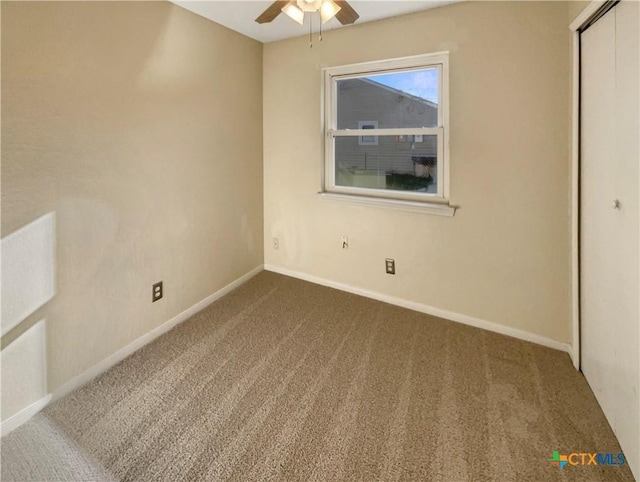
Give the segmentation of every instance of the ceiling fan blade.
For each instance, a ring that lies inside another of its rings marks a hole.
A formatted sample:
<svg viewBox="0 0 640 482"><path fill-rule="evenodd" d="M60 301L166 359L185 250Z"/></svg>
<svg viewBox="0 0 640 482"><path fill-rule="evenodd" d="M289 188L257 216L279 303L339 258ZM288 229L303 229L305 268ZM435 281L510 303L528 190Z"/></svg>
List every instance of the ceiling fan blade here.
<svg viewBox="0 0 640 482"><path fill-rule="evenodd" d="M341 7L341 8L336 15L336 19L342 24L345 25L354 23L359 17L359 15L349 4L346 0L334 0L334 3Z"/></svg>
<svg viewBox="0 0 640 482"><path fill-rule="evenodd" d="M285 5L289 3L289 0L277 0L266 9L255 21L260 24L271 22L273 20L281 13L282 9Z"/></svg>

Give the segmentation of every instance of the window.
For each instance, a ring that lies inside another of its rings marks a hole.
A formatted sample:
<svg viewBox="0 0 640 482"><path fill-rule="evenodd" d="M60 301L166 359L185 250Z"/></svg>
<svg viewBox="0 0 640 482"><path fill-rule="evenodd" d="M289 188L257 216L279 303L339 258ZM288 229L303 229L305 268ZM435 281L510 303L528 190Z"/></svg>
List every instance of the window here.
<svg viewBox="0 0 640 482"><path fill-rule="evenodd" d="M376 136L363 135L359 137L359 145L378 145L378 137ZM364 130L368 129L373 130L377 129L378 125L377 121L359 121L358 126L359 129Z"/></svg>
<svg viewBox="0 0 640 482"><path fill-rule="evenodd" d="M446 203L448 196L447 132L448 112L447 100L448 54L436 54L325 69L325 132L326 136L323 192L371 199L430 203Z"/></svg>

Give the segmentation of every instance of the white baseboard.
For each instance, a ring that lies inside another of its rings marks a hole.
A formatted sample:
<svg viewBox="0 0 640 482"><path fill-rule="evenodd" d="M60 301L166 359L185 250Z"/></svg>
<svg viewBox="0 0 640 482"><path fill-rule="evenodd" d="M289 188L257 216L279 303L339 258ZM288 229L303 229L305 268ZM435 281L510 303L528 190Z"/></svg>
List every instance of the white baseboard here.
<svg viewBox="0 0 640 482"><path fill-rule="evenodd" d="M49 394L30 405L16 414L3 421L0 425L0 434L4 436L28 421L31 418L43 409L51 401L52 395Z"/></svg>
<svg viewBox="0 0 640 482"><path fill-rule="evenodd" d="M572 357L573 350L570 344L563 343L543 336L492 322L414 302L400 298L356 287L307 274L271 265L265 264L264 269L273 272L296 278L384 302L434 316L490 331L566 352Z"/></svg>
<svg viewBox="0 0 640 482"><path fill-rule="evenodd" d="M74 390L79 388L138 350L184 321L188 319L209 305L222 297L234 289L240 286L263 270L263 265L259 265L239 278L217 291L151 331L142 336L123 348L108 357L93 367L67 382L55 390L52 394L52 401L55 401L65 396Z"/></svg>

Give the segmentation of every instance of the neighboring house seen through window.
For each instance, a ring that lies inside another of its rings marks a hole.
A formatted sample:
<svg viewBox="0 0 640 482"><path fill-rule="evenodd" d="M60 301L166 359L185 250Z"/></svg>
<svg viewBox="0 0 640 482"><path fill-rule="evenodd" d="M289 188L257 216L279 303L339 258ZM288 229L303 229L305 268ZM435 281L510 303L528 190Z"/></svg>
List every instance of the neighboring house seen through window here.
<svg viewBox="0 0 640 482"><path fill-rule="evenodd" d="M443 53L325 69L325 128L326 132L324 192L404 201L444 203L448 198L448 179L447 138L448 108L447 103L448 55Z"/></svg>

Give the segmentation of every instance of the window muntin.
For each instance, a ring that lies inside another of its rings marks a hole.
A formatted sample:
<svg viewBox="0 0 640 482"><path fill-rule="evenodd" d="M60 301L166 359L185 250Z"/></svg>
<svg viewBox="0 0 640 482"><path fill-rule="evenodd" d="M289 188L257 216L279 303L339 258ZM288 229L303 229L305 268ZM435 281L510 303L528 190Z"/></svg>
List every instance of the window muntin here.
<svg viewBox="0 0 640 482"><path fill-rule="evenodd" d="M447 178L445 125L447 121L446 84L448 59L445 53L411 58L325 69L325 124L326 134L324 191L329 192L397 199L428 201L445 201L448 193Z"/></svg>

